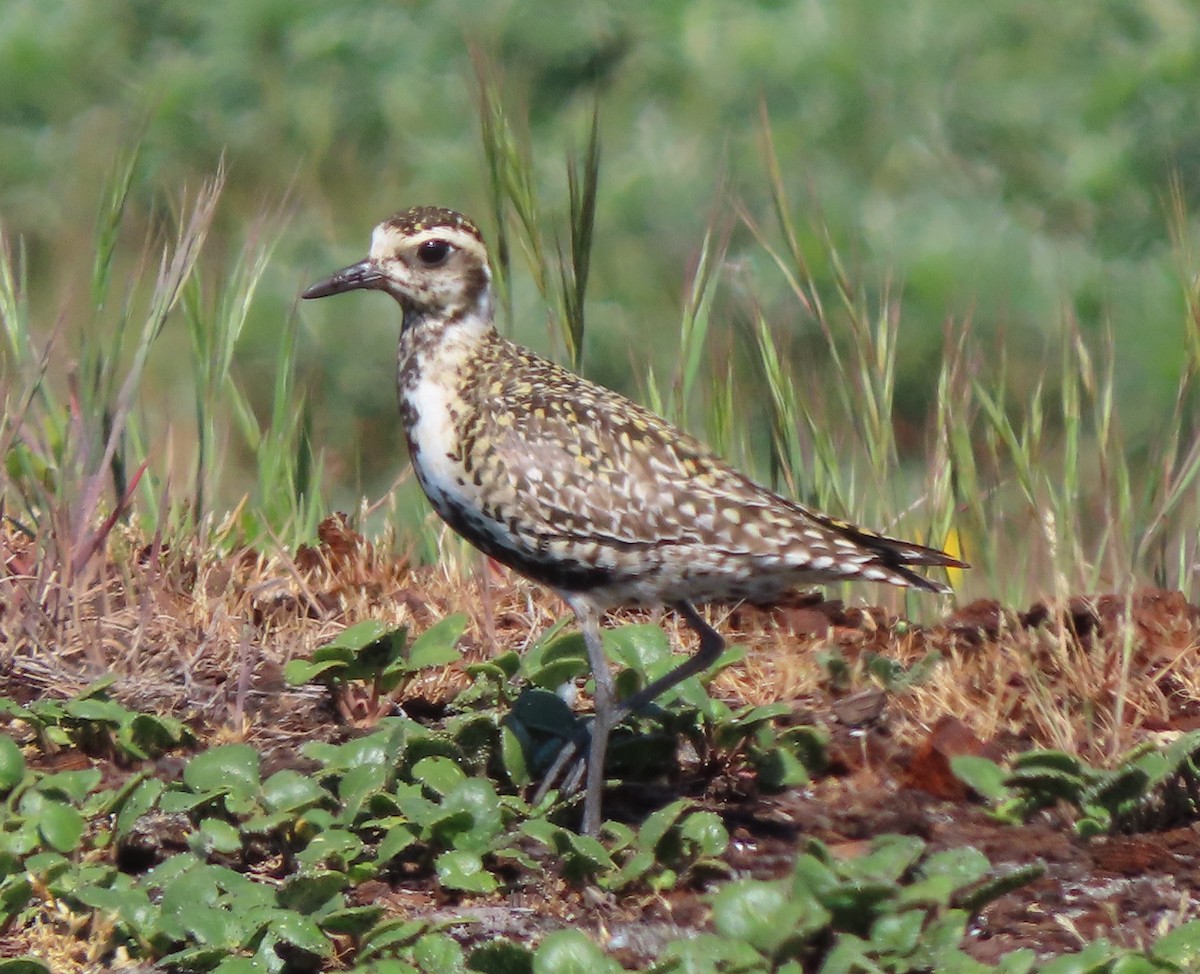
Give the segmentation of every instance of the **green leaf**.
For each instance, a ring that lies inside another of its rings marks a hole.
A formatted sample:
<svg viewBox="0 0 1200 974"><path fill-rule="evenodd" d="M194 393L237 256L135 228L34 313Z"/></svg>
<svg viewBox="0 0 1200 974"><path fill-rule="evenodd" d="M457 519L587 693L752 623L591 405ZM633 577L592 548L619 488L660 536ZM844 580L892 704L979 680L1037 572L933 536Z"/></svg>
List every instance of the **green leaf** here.
<svg viewBox="0 0 1200 974"><path fill-rule="evenodd" d="M124 799L117 814L115 825L117 838L121 838L129 834L137 820L150 810L165 789L165 784L160 778L145 778L136 784Z"/></svg>
<svg viewBox="0 0 1200 974"><path fill-rule="evenodd" d="M456 974L465 970L463 952L458 943L451 938L441 933L427 933L420 937L414 945L412 956L419 970L441 974Z"/></svg>
<svg viewBox="0 0 1200 974"><path fill-rule="evenodd" d="M258 751L246 744L236 743L214 747L199 753L188 762L183 771L183 781L192 791L204 793L224 792L240 796L257 795L260 786L259 759Z"/></svg>
<svg viewBox="0 0 1200 974"><path fill-rule="evenodd" d="M1046 871L1045 863L1038 862L1012 868L993 877L982 881L974 888L961 893L956 898L956 905L973 915L979 913L986 906L998 898L1039 879Z"/></svg>
<svg viewBox="0 0 1200 974"><path fill-rule="evenodd" d="M543 938L534 955L532 969L535 974L614 974L622 970L615 960L606 956L596 944L580 931L568 929L553 932Z"/></svg>
<svg viewBox="0 0 1200 974"><path fill-rule="evenodd" d="M330 958L333 953L333 946L314 920L292 910L281 910L271 912L269 930L274 940L288 944L316 958Z"/></svg>
<svg viewBox="0 0 1200 974"><path fill-rule="evenodd" d="M100 784L101 772L97 767L77 770L45 775L39 780L36 786L38 792L48 795L58 795L78 805Z"/></svg>
<svg viewBox="0 0 1200 974"><path fill-rule="evenodd" d="M318 682L326 682L321 677L342 670L348 665L344 660L327 660L319 662L297 658L288 661L283 667L283 675L287 683L292 686L301 686Z"/></svg>
<svg viewBox="0 0 1200 974"><path fill-rule="evenodd" d="M443 812L448 815L464 813L470 816L469 834L456 837L454 844L460 848L472 848L480 850L489 845L494 837L501 832L502 822L499 799L491 782L486 779L472 778L464 781L446 796L442 805Z"/></svg>
<svg viewBox="0 0 1200 974"><path fill-rule="evenodd" d="M454 761L441 757L422 758L412 767L412 777L438 795L443 797L460 786L466 779L466 775Z"/></svg>
<svg viewBox="0 0 1200 974"><path fill-rule="evenodd" d="M37 820L38 831L44 841L52 848L64 854L74 851L80 843L85 827L85 821L78 811L69 805L49 800L41 810Z"/></svg>
<svg viewBox="0 0 1200 974"><path fill-rule="evenodd" d="M65 715L77 721L103 723L108 724L115 728L130 714L125 708L111 700L93 699L72 699L63 706Z"/></svg>
<svg viewBox="0 0 1200 974"><path fill-rule="evenodd" d="M1063 751L1042 749L1023 752L1013 757L1010 763L1013 771L1026 770L1053 770L1079 778L1085 774L1085 766L1077 756Z"/></svg>
<svg viewBox="0 0 1200 974"><path fill-rule="evenodd" d="M681 824L680 830L683 838L694 845L696 855L706 857L714 857L722 855L728 847L729 835L720 816L715 813L707 811L697 811L686 817Z"/></svg>
<svg viewBox="0 0 1200 974"><path fill-rule="evenodd" d="M338 797L343 805L338 815L338 820L344 824L352 824L372 796L376 795L388 788L394 768L388 764L366 764L353 767L344 774L338 788Z"/></svg>
<svg viewBox="0 0 1200 974"><path fill-rule="evenodd" d="M384 907L375 905L366 905L355 907L337 909L324 914L319 921L321 928L328 933L348 935L354 937L360 937L377 924L386 911Z"/></svg>
<svg viewBox="0 0 1200 974"><path fill-rule="evenodd" d="M416 838L411 829L404 825L395 825L388 830L378 847L376 854L377 862L383 865L389 862L414 843Z"/></svg>
<svg viewBox="0 0 1200 974"><path fill-rule="evenodd" d="M33 887L29 874L9 875L0 882L0 924L7 924L14 917L26 908L32 899Z"/></svg>
<svg viewBox="0 0 1200 974"><path fill-rule="evenodd" d="M999 802L1008 796L1009 792L1005 785L1007 774L997 763L985 758L972 755L957 755L950 758L950 769L959 779L979 795L990 802Z"/></svg>
<svg viewBox="0 0 1200 974"><path fill-rule="evenodd" d="M1099 940L1088 944L1078 953L1056 957L1045 962L1038 970L1038 974L1101 974L1103 968L1112 957L1114 952L1112 947L1107 941Z"/></svg>
<svg viewBox="0 0 1200 974"><path fill-rule="evenodd" d="M216 967L212 968L211 974L266 974L267 968L258 963L256 959L242 956L226 956Z"/></svg>
<svg viewBox="0 0 1200 974"><path fill-rule="evenodd" d="M644 676L655 666L672 659L670 642L665 631L660 626L648 624L627 624L614 629L604 630L603 637L606 653L610 658Z"/></svg>
<svg viewBox="0 0 1200 974"><path fill-rule="evenodd" d="M667 833L677 822L691 804L687 799L678 799L649 815L638 830L638 842L640 847L653 849L659 844Z"/></svg>
<svg viewBox="0 0 1200 974"><path fill-rule="evenodd" d="M550 849L555 850L559 849L559 838L566 830L545 819L530 819L520 823L519 828L521 832Z"/></svg>
<svg viewBox="0 0 1200 974"><path fill-rule="evenodd" d="M1002 956L993 974L1030 974L1034 969L1037 962L1037 954L1030 948L1022 948Z"/></svg>
<svg viewBox="0 0 1200 974"><path fill-rule="evenodd" d="M1194 920L1177 927L1160 938L1150 950L1150 954L1156 959L1165 961L1176 965L1183 970L1193 970L1200 969L1200 920Z"/></svg>
<svg viewBox="0 0 1200 974"><path fill-rule="evenodd" d="M809 769L788 747L776 746L754 754L753 762L759 785L768 792L777 792L805 785L810 779Z"/></svg>
<svg viewBox="0 0 1200 974"><path fill-rule="evenodd" d="M525 947L508 940L496 939L473 950L466 962L467 969L485 974L533 974L534 953Z"/></svg>
<svg viewBox="0 0 1200 974"><path fill-rule="evenodd" d="M11 737L6 734L0 734L0 792L9 792L24 778L26 767L24 756L20 748Z"/></svg>
<svg viewBox="0 0 1200 974"><path fill-rule="evenodd" d="M270 776L262 785L262 797L265 807L270 811L302 811L318 804L329 797L329 793L311 778L292 769L284 769Z"/></svg>
<svg viewBox="0 0 1200 974"><path fill-rule="evenodd" d="M581 634L574 632L557 637L542 646L531 649L522 660L522 665L529 683L536 687L551 690L588 672L589 666L584 640Z"/></svg>
<svg viewBox="0 0 1200 974"><path fill-rule="evenodd" d="M494 891L499 885L495 877L485 868L479 855L475 853L461 850L453 850L436 857L435 866L439 881L444 888L461 890L467 892L486 893Z"/></svg>
<svg viewBox="0 0 1200 974"><path fill-rule="evenodd" d="M359 858L363 851L364 845L363 840L357 835L347 830L334 828L320 833L297 855L298 861L309 866L328 864L340 869L344 869Z"/></svg>
<svg viewBox="0 0 1200 974"><path fill-rule="evenodd" d="M565 869L568 878L576 880L615 869L615 864L602 843L593 837L577 834L568 830L562 830L558 837L564 844L569 853Z"/></svg>
<svg viewBox="0 0 1200 974"><path fill-rule="evenodd" d="M830 921L830 913L813 898L779 882L742 880L724 884L713 897L713 921L717 932L726 937L744 941L764 953L775 954L784 943L796 940L803 941L825 926Z"/></svg>
<svg viewBox="0 0 1200 974"><path fill-rule="evenodd" d="M918 861L925 848L925 842L918 837L893 834L878 836L872 841L870 851L864 856L846 861L841 867L842 874L853 880L879 880L895 882Z"/></svg>
<svg viewBox="0 0 1200 974"><path fill-rule="evenodd" d="M925 920L924 910L909 910L901 913L881 916L872 924L869 938L873 950L882 955L887 954L906 956L916 948Z"/></svg>
<svg viewBox="0 0 1200 974"><path fill-rule="evenodd" d="M642 880L656 866L657 861L652 849L642 849L625 861L615 878L609 881L608 887L614 889L620 889Z"/></svg>
<svg viewBox="0 0 1200 974"><path fill-rule="evenodd" d="M118 733L118 740L127 751L145 756L153 757L194 738L191 730L179 720L167 716L139 713L122 723Z"/></svg>
<svg viewBox="0 0 1200 974"><path fill-rule="evenodd" d="M428 921L420 920L394 919L382 923L367 934L360 953L360 960L379 956L391 948L409 946L429 927Z"/></svg>
<svg viewBox="0 0 1200 974"><path fill-rule="evenodd" d="M279 906L307 915L322 914L332 909L341 909L339 895L350 884L344 872L328 870L314 870L295 874L286 881L279 890L277 898Z"/></svg>
<svg viewBox="0 0 1200 974"><path fill-rule="evenodd" d="M80 700L96 696L103 695L117 683L117 676L113 674L109 674L98 679L86 687L76 695L76 700Z"/></svg>
<svg viewBox="0 0 1200 974"><path fill-rule="evenodd" d="M52 974L51 970L38 959L26 956L4 960L0 960L0 974Z"/></svg>
<svg viewBox="0 0 1200 974"><path fill-rule="evenodd" d="M500 728L501 740L501 757L505 772L513 786L518 789L523 789L531 783L532 777L528 768L525 755L528 744L528 734L520 724L507 722Z"/></svg>
<svg viewBox="0 0 1200 974"><path fill-rule="evenodd" d="M229 969L224 965L228 958L229 947L225 945L202 945L182 949L160 958L160 966L167 970L196 971L207 971L220 961L220 966L214 969L225 971ZM265 966L257 960L249 958L237 958L249 962L254 966L247 968L241 965L235 965L233 969L240 973L248 970L256 974L263 974L274 969Z"/></svg>
<svg viewBox="0 0 1200 974"><path fill-rule="evenodd" d="M378 642L386 636L405 632L404 628L397 629L379 620L370 619L359 623L344 630L330 642L324 645L321 649L338 648L359 651Z"/></svg>
<svg viewBox="0 0 1200 974"><path fill-rule="evenodd" d="M446 665L458 658L457 644L467 624L467 616L461 612L447 617L427 630L413 642L408 653L408 667L412 670Z"/></svg>
<svg viewBox="0 0 1200 974"><path fill-rule="evenodd" d="M730 972L745 972L749 974L760 974L772 969L761 954L748 944L708 933L702 933L689 938L668 943L664 949L659 963L653 970L673 974L723 974ZM782 973L785 968L781 967L777 970ZM822 974L827 968L821 967Z"/></svg>
<svg viewBox="0 0 1200 974"><path fill-rule="evenodd" d="M214 851L229 855L239 852L242 848L241 835L239 830L224 820L212 818L205 818L200 821L198 828L188 838L188 847L201 856L205 856Z"/></svg>
<svg viewBox="0 0 1200 974"><path fill-rule="evenodd" d="M147 938L153 930L159 909L150 902L149 894L144 887L127 887L123 888L92 886L82 886L74 892L73 897L81 903L96 910L104 911L121 919L140 937Z"/></svg>
<svg viewBox="0 0 1200 974"><path fill-rule="evenodd" d="M964 886L977 881L991 873L991 864L987 857L975 847L965 846L940 851L932 854L921 865L920 872L924 877L943 876L950 878L956 886Z"/></svg>
<svg viewBox="0 0 1200 974"><path fill-rule="evenodd" d="M1162 966L1144 955L1139 953L1127 953L1113 961L1109 969L1112 974L1164 974Z"/></svg>
<svg viewBox="0 0 1200 974"><path fill-rule="evenodd" d="M530 689L523 692L514 703L508 721L521 724L531 732L567 739L573 736L578 722L574 712L557 694L544 689Z"/></svg>
<svg viewBox="0 0 1200 974"><path fill-rule="evenodd" d="M1080 804L1084 806L1098 805L1114 813L1122 803L1145 797L1149 790L1149 775L1139 767L1126 767L1107 775L1090 788L1084 790L1080 797Z"/></svg>

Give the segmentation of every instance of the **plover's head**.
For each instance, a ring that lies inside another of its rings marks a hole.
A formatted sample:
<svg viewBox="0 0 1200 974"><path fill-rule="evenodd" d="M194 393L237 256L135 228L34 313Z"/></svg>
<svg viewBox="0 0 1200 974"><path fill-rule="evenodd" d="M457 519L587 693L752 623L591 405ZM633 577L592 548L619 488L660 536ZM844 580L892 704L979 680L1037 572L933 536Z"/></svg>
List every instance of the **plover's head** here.
<svg viewBox="0 0 1200 974"><path fill-rule="evenodd" d="M491 319L490 274L487 252L480 231L468 218L452 210L435 207L419 207L400 212L375 228L368 257L309 287L302 296L309 300L357 289L374 289L388 292L400 303L405 313L405 327L425 317L451 321L469 315Z"/></svg>

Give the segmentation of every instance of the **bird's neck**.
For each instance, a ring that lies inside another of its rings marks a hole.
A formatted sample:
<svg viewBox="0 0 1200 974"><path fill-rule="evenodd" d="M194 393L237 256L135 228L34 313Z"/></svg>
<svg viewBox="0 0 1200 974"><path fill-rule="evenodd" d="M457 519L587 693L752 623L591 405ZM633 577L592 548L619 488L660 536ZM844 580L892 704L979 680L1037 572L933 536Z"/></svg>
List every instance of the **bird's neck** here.
<svg viewBox="0 0 1200 974"><path fill-rule="evenodd" d="M481 288L474 297L452 306L443 305L436 311L419 308L406 308L399 344L398 377L402 398L412 393L425 382L452 383L489 344L500 339L493 323L491 289Z"/></svg>
<svg viewBox="0 0 1200 974"><path fill-rule="evenodd" d="M400 343L401 363L407 357L419 351L437 356L456 350L468 349L482 341L495 332L491 291L489 287L482 287L472 295L464 295L461 301L427 306L404 306Z"/></svg>

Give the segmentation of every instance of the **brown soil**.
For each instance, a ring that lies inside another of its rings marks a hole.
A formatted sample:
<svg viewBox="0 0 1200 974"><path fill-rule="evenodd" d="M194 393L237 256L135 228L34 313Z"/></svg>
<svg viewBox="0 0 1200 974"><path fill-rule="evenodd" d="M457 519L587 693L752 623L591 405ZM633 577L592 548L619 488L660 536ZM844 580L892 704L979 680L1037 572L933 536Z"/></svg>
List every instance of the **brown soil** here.
<svg viewBox="0 0 1200 974"><path fill-rule="evenodd" d="M681 794L722 816L733 839L726 860L740 875L778 876L813 837L844 857L859 854L873 836L891 832L918 835L935 848L974 845L999 866L1044 861L1044 878L997 901L977 921L967 950L987 962L1025 945L1045 954L1070 951L1097 937L1139 947L1200 912L1200 829L1192 822L1161 823L1166 830L1083 841L1075 837L1065 810L1052 809L1025 826L998 825L948 770L951 756L972 752L996 758L1034 746L1063 748L1100 765L1145 739L1163 741L1200 724L1200 611L1179 593L1147 589L1129 594L1040 602L1024 612L978 601L924 627L900 622L895 607L852 607L805 597L775 608L713 609L712 619L731 641L751 648L746 661L720 676L712 690L732 703L790 702L797 720L821 725L830 736L831 766L810 787L764 796L735 767L701 772L681 754L679 774L670 782L616 788L607 797L606 814L632 823ZM365 617L424 627L453 610L473 618L462 646L467 662L525 646L565 610L552 599L491 565L466 578L452 570L416 569L371 547L338 520L322 526L322 546L272 561L247 552L218 561L129 539L112 544L107 559L63 585L40 544L16 533L0 536L0 697L70 696L106 671L119 675L113 693L127 705L183 716L206 742L246 740L262 749L272 770L291 763L301 742L363 732L339 719L323 690L287 688L281 665ZM564 925L588 930L627 965L647 965L665 943L709 924L703 887L618 897L554 880L551 873L487 898L447 896L427 874L359 886L356 901L384 903L399 915L471 922L455 929L465 942L501 935L528 942ZM7 931L0 954L44 949L54 936L63 971L88 969L69 941L87 935L50 916L35 930ZM944 658L927 682L906 692L883 693L867 674L870 653L912 664L935 650ZM404 703L409 713L434 712L466 682L460 668L423 680ZM113 781L131 772L99 756L31 755L31 761L99 764ZM623 612L616 621L659 619L681 644L691 638L672 618ZM834 681L817 656L834 651L846 662L844 679ZM159 761L158 773L176 775L184 762L177 755Z"/></svg>

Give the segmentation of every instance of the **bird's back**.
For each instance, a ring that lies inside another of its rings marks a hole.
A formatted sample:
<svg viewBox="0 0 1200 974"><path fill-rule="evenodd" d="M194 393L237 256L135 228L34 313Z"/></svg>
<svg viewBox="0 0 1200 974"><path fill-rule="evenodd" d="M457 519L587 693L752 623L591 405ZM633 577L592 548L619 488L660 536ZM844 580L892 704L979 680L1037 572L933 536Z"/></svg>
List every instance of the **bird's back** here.
<svg viewBox="0 0 1200 974"><path fill-rule="evenodd" d="M625 398L505 340L492 331L436 381L454 394L425 396L426 415L406 424L420 481L440 515L478 548L535 580L565 591L586 591L597 603L608 604L772 598L798 585L853 577L944 590L906 566L954 564L941 552L879 536L812 511L749 480L692 437ZM438 428L437 443L422 441L421 419L426 432ZM408 385L414 389L433 380L429 372ZM427 414L430 409L445 409L438 419Z"/></svg>

